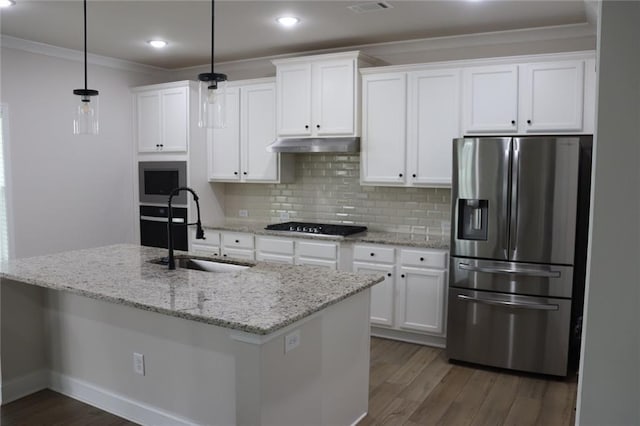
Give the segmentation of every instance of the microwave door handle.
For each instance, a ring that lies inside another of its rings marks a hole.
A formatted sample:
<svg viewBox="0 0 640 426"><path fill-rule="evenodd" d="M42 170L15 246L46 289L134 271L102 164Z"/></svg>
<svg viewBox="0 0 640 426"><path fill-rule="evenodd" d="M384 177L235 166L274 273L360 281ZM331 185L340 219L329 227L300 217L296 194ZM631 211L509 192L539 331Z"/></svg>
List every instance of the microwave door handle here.
<svg viewBox="0 0 640 426"><path fill-rule="evenodd" d="M145 216L140 216L141 221L142 220L157 222L161 222L168 223L168 218L166 217ZM172 223L184 223L184 219L182 218L172 218Z"/></svg>
<svg viewBox="0 0 640 426"><path fill-rule="evenodd" d="M560 307L556 304L548 304L526 303L506 301L497 300L472 297L461 294L457 294L457 299L470 302L483 304L495 306L502 306L511 308L522 309L536 310L551 311L557 311Z"/></svg>
<svg viewBox="0 0 640 426"><path fill-rule="evenodd" d="M507 269L509 268L491 267L484 267L474 266L464 263L459 263L458 267L463 270L473 272L493 273L519 275L533 277L554 278L558 278L562 275L560 271L548 271L519 268Z"/></svg>

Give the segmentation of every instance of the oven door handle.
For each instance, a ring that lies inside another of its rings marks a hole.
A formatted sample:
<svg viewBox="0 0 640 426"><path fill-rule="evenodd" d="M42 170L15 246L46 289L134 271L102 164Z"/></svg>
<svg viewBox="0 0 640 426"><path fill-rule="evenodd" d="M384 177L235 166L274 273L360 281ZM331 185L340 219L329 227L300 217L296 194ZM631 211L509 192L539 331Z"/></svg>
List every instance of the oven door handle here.
<svg viewBox="0 0 640 426"><path fill-rule="evenodd" d="M143 216L142 216L140 216L140 220L150 221L157 222L161 222L168 223L168 218L166 217ZM182 218L172 218L172 223L183 223L186 221Z"/></svg>
<svg viewBox="0 0 640 426"><path fill-rule="evenodd" d="M526 269L511 269L501 268L485 267L473 266L466 263L459 263L458 266L460 269L472 272L497 273L502 274L510 274L528 276L532 277L555 278L560 278L562 272L558 271L550 271Z"/></svg>
<svg viewBox="0 0 640 426"><path fill-rule="evenodd" d="M467 296L462 294L458 294L457 299L464 301L490 305L497 306L503 306L511 308L522 309L538 310L549 311L557 311L560 307L556 304L548 304L526 303L514 302L479 298Z"/></svg>

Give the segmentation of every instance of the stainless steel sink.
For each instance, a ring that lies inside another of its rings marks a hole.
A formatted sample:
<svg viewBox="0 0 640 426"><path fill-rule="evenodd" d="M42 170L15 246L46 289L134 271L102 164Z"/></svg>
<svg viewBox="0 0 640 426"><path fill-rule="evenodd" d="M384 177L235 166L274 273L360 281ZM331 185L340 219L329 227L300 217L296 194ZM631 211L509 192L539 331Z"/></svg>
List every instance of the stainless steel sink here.
<svg viewBox="0 0 640 426"><path fill-rule="evenodd" d="M211 260L207 260L199 258L176 256L175 259L176 268L179 268L218 273L238 272L250 268L251 266L226 262ZM167 260L166 258L150 261L157 264L167 265Z"/></svg>

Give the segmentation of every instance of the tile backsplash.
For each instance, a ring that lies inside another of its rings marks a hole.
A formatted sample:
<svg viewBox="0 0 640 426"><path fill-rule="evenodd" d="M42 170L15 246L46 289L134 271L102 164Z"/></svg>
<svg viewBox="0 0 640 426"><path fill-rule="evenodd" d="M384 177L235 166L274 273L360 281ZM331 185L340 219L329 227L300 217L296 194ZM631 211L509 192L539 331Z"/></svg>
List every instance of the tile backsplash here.
<svg viewBox="0 0 640 426"><path fill-rule="evenodd" d="M360 159L359 154L297 154L295 158L295 182L288 184L225 184L225 215L227 220L237 222L252 221L276 223L282 221L281 212L289 213L289 220L366 225L373 230L449 235L450 226L450 189L361 186L359 181ZM239 210L247 210L249 217L238 218Z"/></svg>

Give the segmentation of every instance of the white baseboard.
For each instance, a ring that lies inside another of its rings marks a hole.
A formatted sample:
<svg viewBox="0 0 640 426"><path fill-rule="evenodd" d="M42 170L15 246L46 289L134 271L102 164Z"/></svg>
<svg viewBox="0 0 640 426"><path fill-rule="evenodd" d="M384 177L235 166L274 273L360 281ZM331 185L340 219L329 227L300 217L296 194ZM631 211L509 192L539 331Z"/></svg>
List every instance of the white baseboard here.
<svg viewBox="0 0 640 426"><path fill-rule="evenodd" d="M196 425L193 421L173 415L155 407L129 398L80 380L55 372L48 372L48 387L57 392L96 407L113 414L143 425L166 425L177 426Z"/></svg>
<svg viewBox="0 0 640 426"><path fill-rule="evenodd" d="M388 329L381 327L371 326L371 336L401 341L445 349L446 345L446 337L423 335L423 334L407 332L399 330Z"/></svg>
<svg viewBox="0 0 640 426"><path fill-rule="evenodd" d="M47 370L41 370L7 381L3 381L0 391L1 401L2 404L6 404L36 392L47 388L49 383L49 374Z"/></svg>
<svg viewBox="0 0 640 426"><path fill-rule="evenodd" d="M356 421L351 424L351 426L355 426L359 424L358 423L364 419L368 413L366 412L365 412L356 419Z"/></svg>

